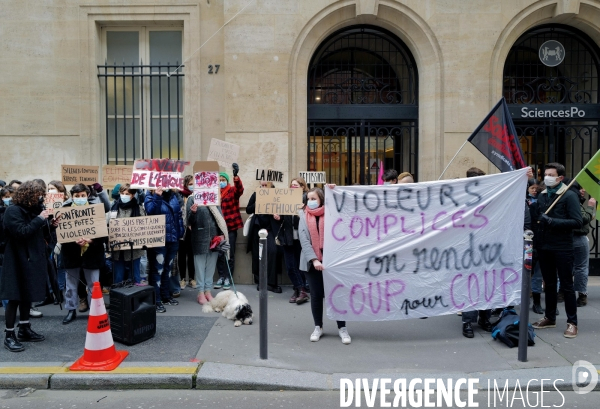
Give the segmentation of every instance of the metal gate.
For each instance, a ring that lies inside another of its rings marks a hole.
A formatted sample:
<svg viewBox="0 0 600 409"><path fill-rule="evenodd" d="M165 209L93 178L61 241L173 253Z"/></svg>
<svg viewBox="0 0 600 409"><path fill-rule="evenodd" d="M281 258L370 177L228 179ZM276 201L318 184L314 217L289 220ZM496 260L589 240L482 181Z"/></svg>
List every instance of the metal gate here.
<svg viewBox="0 0 600 409"><path fill-rule="evenodd" d="M411 172L417 178L418 162L418 137L417 70L412 56L404 44L391 32L372 26L356 26L338 31L324 41L313 57L309 70L308 87L308 107L307 164L308 170L326 172L328 181L343 185L376 183L380 168Z"/></svg>

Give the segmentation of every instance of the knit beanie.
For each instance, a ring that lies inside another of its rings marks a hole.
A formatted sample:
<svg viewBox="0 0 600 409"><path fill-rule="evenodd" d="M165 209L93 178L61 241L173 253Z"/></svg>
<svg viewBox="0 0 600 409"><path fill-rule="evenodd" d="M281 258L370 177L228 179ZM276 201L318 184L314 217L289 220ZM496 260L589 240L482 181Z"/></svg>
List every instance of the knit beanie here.
<svg viewBox="0 0 600 409"><path fill-rule="evenodd" d="M220 176L224 177L227 181L229 184L230 180L228 174L224 172L220 172L219 175Z"/></svg>

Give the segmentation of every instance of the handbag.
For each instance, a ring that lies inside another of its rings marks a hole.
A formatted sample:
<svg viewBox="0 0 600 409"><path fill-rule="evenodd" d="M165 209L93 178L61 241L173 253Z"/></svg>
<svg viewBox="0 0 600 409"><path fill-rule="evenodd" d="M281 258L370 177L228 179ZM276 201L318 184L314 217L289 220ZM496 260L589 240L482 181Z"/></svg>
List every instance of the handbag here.
<svg viewBox="0 0 600 409"><path fill-rule="evenodd" d="M243 234L246 238L250 233L251 227L254 214L251 214L245 222L244 225L243 230Z"/></svg>
<svg viewBox="0 0 600 409"><path fill-rule="evenodd" d="M275 238L275 244L279 246L282 246L282 244L279 238L279 236L283 227L283 223L282 223Z"/></svg>

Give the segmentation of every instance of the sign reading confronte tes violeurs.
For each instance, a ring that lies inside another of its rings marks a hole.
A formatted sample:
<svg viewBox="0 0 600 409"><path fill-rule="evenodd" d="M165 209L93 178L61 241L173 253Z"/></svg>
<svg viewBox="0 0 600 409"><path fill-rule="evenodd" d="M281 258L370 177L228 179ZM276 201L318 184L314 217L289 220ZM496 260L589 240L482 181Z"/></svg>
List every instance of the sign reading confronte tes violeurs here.
<svg viewBox="0 0 600 409"><path fill-rule="evenodd" d="M63 243L74 242L81 238L91 239L108 236L105 214L103 204L94 204L96 205L77 206L63 207L54 211L54 217L59 220L57 228L57 238L59 243Z"/></svg>
<svg viewBox="0 0 600 409"><path fill-rule="evenodd" d="M527 182L527 168L515 171L481 177L413 184L325 188L325 232L323 256L325 295L328 317L333 320L358 321L379 321L434 316L520 304L521 275L523 258L523 238L525 203L523 195Z"/></svg>

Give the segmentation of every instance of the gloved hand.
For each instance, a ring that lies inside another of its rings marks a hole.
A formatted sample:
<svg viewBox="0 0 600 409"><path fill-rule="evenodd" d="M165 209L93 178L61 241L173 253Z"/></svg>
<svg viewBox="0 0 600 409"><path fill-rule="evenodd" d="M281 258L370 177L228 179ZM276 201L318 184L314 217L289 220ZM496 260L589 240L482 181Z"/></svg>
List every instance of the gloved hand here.
<svg viewBox="0 0 600 409"><path fill-rule="evenodd" d="M239 170L239 165L237 163L233 163L232 165L233 171L233 175L235 178L238 174Z"/></svg>
<svg viewBox="0 0 600 409"><path fill-rule="evenodd" d="M98 193L102 192L103 188L101 184L100 183L96 183L92 185L92 186L97 193Z"/></svg>
<svg viewBox="0 0 600 409"><path fill-rule="evenodd" d="M224 239L219 245L219 251L224 252L222 253L227 253L230 249L230 245L228 241L224 241Z"/></svg>
<svg viewBox="0 0 600 409"><path fill-rule="evenodd" d="M546 214L542 214L540 218L540 221L545 224L550 225L552 224L552 218L548 217L548 215Z"/></svg>

